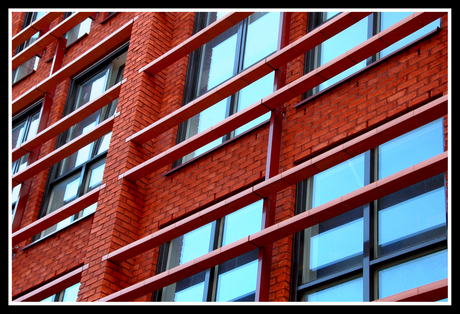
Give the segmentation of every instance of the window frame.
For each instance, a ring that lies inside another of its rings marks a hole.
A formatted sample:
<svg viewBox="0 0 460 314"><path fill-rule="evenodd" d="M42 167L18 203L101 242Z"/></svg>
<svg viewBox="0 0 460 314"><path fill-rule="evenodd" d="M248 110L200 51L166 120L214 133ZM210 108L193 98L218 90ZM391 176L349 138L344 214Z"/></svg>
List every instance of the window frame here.
<svg viewBox="0 0 460 314"><path fill-rule="evenodd" d="M104 139L109 133L87 145L92 145L90 157L84 162L60 175L59 174L62 164L69 157L67 157L50 167L46 184L39 212L38 219L46 216L51 200L51 194L54 188L67 179L79 173L80 178L77 196L75 199L70 200L70 202L89 192L91 189L86 190L86 183L89 175L88 168L106 158L109 149L98 153L98 149ZM79 86L105 70L108 72L113 61L128 51L129 41L112 52L107 56L86 70L72 78L64 110L63 117L76 110L76 103ZM87 216L82 216L82 211L70 217L73 222L60 229L58 228L46 235L44 235L45 230L36 235L32 239L32 244L58 232L80 219ZM111 112L115 114L117 101L115 100L98 110L103 114L98 117L98 124L108 118ZM67 137L71 127L57 136L55 148L59 148L67 142ZM120 70L116 75L117 80L119 77Z"/></svg>
<svg viewBox="0 0 460 314"><path fill-rule="evenodd" d="M204 45L190 53L188 62L182 106L197 98L197 89L199 77L199 73L201 66ZM249 21L250 16L237 24L238 28L236 33L237 37L236 47L237 51L234 56L234 64L233 73L231 77L205 92L203 95L209 92L214 88L225 83L228 80L237 75L259 61L276 52L276 50L250 65L247 65L244 69L244 57L246 45L245 44L248 31ZM210 149L193 157L189 160L185 160L185 156L173 162L173 169L186 164L193 160L199 158L225 144L230 140L253 129L251 128L236 135L235 130L221 137L221 143ZM240 91L238 91L226 98L226 108L225 117L227 118L236 113L239 101L239 95ZM193 32L194 34L206 27L206 22L209 14L214 12L196 12ZM189 120L179 124L176 139L176 145L187 139L187 135ZM258 126L269 121L269 117L267 120L257 125ZM275 86L275 79L272 84Z"/></svg>
<svg viewBox="0 0 460 314"><path fill-rule="evenodd" d="M294 234L290 301L302 301L305 293L312 289L323 289L354 276L363 276L363 302L372 301L378 298L378 270L394 265L425 255L448 248L447 238L448 230L447 210L446 215L445 233L437 234L434 229L426 232L430 236L414 243L383 254L377 254L379 249L378 236L378 223L377 219L379 207L378 199L363 206L363 248L362 263L324 276L302 284L303 268L303 260L305 246L304 239L304 230ZM296 204L296 215L309 209L309 203L311 204L312 177L297 183ZM378 180L378 146L369 151L365 152L365 185L369 184ZM423 181L434 180L438 176L444 178L443 187L447 190L446 179L446 172ZM444 127L444 118L439 123Z"/></svg>

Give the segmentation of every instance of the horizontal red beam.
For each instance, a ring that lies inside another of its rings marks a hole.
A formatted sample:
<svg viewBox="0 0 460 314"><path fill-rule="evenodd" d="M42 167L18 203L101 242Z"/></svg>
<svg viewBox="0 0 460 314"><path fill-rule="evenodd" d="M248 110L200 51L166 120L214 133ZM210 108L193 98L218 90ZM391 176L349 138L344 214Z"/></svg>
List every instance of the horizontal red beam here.
<svg viewBox="0 0 460 314"><path fill-rule="evenodd" d="M285 64L296 57L301 55L347 28L372 13L370 12L344 12L326 23L305 35L291 44L280 50L216 87L207 93L189 103L177 110L131 136L127 138L127 141L132 141L140 145L199 113L213 105L221 100L226 98L246 86L261 78L274 70L278 69Z"/></svg>
<svg viewBox="0 0 460 314"><path fill-rule="evenodd" d="M448 298L448 278L441 280L402 292L391 296L375 300L374 302L429 302L438 301L443 299Z"/></svg>
<svg viewBox="0 0 460 314"><path fill-rule="evenodd" d="M232 12L222 17L186 40L168 51L144 67L139 70L139 73L144 71L152 75L157 73L203 45L240 22L253 13L254 12Z"/></svg>
<svg viewBox="0 0 460 314"><path fill-rule="evenodd" d="M127 171L119 177L134 182L145 176L201 147L206 144L222 136L269 111L298 96L357 63L371 56L407 35L406 34L424 26L421 22L428 23L445 14L445 12L421 12L412 15L379 33L368 40L329 62L262 99L234 115L229 117L212 127L196 135L158 155ZM187 105L171 114L176 116L181 114L182 110ZM144 136L147 128L153 128L148 127L141 131ZM126 140L133 140L133 136Z"/></svg>
<svg viewBox="0 0 460 314"><path fill-rule="evenodd" d="M53 87L54 87L65 79L78 73L92 64L124 42L130 37L133 24L137 17L134 18L123 26L100 42L46 79L13 100L12 105L12 114L13 116L28 107L35 101L41 97Z"/></svg>
<svg viewBox="0 0 460 314"><path fill-rule="evenodd" d="M81 273L89 267L88 264L86 264L78 268L39 288L19 298L12 301L15 302L38 302L43 300L46 298L58 293L71 286L76 284L80 281L81 277Z"/></svg>
<svg viewBox="0 0 460 314"><path fill-rule="evenodd" d="M390 194L440 173L447 171L448 152L444 152L425 161L398 172L331 201L278 223L246 237L201 256L195 259L154 276L101 299L100 302L115 301L130 301L145 294L186 278L246 253L264 246L339 215L358 207Z"/></svg>
<svg viewBox="0 0 460 314"><path fill-rule="evenodd" d="M344 161L367 151L390 140L408 132L447 114L448 110L448 94L384 124L326 152L265 181L259 184L180 221L110 253L102 258L118 263L169 241L192 230L223 217L260 199L273 194Z"/></svg>
<svg viewBox="0 0 460 314"><path fill-rule="evenodd" d="M12 151L12 162L19 158L63 132L73 125L81 121L93 113L100 109L114 100L118 98L121 86L126 80L125 78L123 81L116 84L96 98L82 106L76 110L61 119L41 132L37 134L31 139L23 143Z"/></svg>
<svg viewBox="0 0 460 314"><path fill-rule="evenodd" d="M63 12L48 12L40 18L22 30L12 38L12 48L15 48L27 40L35 34L51 24L56 18L63 14Z"/></svg>
<svg viewBox="0 0 460 314"><path fill-rule="evenodd" d="M58 39L69 31L74 27L83 21L95 12L76 12L63 21L58 25L51 30L40 37L38 39L25 49L23 50L12 58L12 70L16 69L20 65L27 61L42 50L48 45L52 42ZM62 14L62 12L53 12L55 13Z"/></svg>
<svg viewBox="0 0 460 314"><path fill-rule="evenodd" d="M12 176L12 188L24 182L28 179L34 176L40 172L52 166L63 159L106 134L112 131L112 129L114 118L120 113L118 113L113 116L98 124L95 128L88 132L79 136L57 149L38 160Z"/></svg>
<svg viewBox="0 0 460 314"><path fill-rule="evenodd" d="M87 193L75 200L64 206L41 218L21 229L17 231L12 234L12 245L14 246L19 243L34 236L39 233L55 225L61 221L77 213L98 201L99 191L105 187L105 183Z"/></svg>

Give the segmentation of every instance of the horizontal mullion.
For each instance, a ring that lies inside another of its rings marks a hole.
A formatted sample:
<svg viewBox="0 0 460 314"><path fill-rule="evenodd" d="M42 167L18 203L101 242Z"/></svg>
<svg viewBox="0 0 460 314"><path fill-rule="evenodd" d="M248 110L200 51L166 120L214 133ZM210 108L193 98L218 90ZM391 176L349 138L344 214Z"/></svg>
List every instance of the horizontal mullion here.
<svg viewBox="0 0 460 314"><path fill-rule="evenodd" d="M103 302L112 301L127 301L141 296L154 290L160 289L168 285L186 278L236 257L269 244L324 221L332 218L377 199L395 192L447 170L447 162L448 152L444 152L425 161L398 172L390 176L370 184L336 199L302 213L229 244L197 258L147 279L99 300Z"/></svg>
<svg viewBox="0 0 460 314"><path fill-rule="evenodd" d="M361 135L349 141L313 158L261 183L182 220L110 253L103 257L117 263L172 240L177 237L215 220L265 197L297 183L338 164L408 132L447 114L448 95L445 95Z"/></svg>
<svg viewBox="0 0 460 314"><path fill-rule="evenodd" d="M41 18L35 21L22 30L12 38L12 48L15 48L33 36L33 35L49 25L59 16L63 14L63 12L49 12L44 14Z"/></svg>
<svg viewBox="0 0 460 314"><path fill-rule="evenodd" d="M94 13L95 12L78 12L73 14L51 30L46 33L30 45L12 58L12 70L16 69L19 66L31 58L38 53L53 41L58 39L77 25Z"/></svg>
<svg viewBox="0 0 460 314"><path fill-rule="evenodd" d="M217 125L221 130L233 130L244 125L246 122L256 118L267 112L266 109L272 110L332 77L373 55L377 52L391 45L406 36L409 29L413 32L436 19L445 14L444 12L422 12L419 14L414 14L390 27L343 54L327 63L310 72L259 101L248 107L248 110L243 110L236 115L228 117ZM181 143L129 170L124 174L120 176L133 182L171 162L171 163L180 158L217 138L213 133L211 128ZM147 127L137 134L145 135L148 132L153 132L151 128ZM181 113L184 108L190 105L186 105L174 113ZM127 139L135 141L136 134ZM418 22L417 18L420 18L425 24ZM223 89L227 84L224 83Z"/></svg>
<svg viewBox="0 0 460 314"><path fill-rule="evenodd" d="M168 51L144 67L139 70L139 72L146 72L153 75L159 72L168 66L172 64L208 42L232 27L251 15L254 12L232 12L222 17L184 41Z"/></svg>
<svg viewBox="0 0 460 314"><path fill-rule="evenodd" d="M47 92L65 79L78 73L114 49L130 37L133 24L137 17L128 22L113 33L108 36L90 49L68 64L21 95L12 101L12 115L15 115L32 104L32 102L43 96L43 94Z"/></svg>
<svg viewBox="0 0 460 314"><path fill-rule="evenodd" d="M278 51L216 87L207 93L183 106L174 112L160 119L151 125L141 130L127 139L127 141L132 141L140 145L190 118L213 105L219 101L226 98L239 90L261 78L272 71L277 69L291 60L303 54L333 36L357 22L372 12L345 12L331 20L282 49Z"/></svg>
<svg viewBox="0 0 460 314"><path fill-rule="evenodd" d="M115 115L103 121L90 131L81 135L38 160L12 176L12 187L22 183L44 170L74 153L80 149L98 139L112 130L113 123L114 119L118 114Z"/></svg>
<svg viewBox="0 0 460 314"><path fill-rule="evenodd" d="M12 301L15 302L38 302L48 297L58 293L73 285L78 283L80 281L82 272L87 269L90 265L86 264L82 266L36 289L19 298Z"/></svg>
<svg viewBox="0 0 460 314"><path fill-rule="evenodd" d="M55 225L61 221L77 213L98 201L99 191L105 187L105 184L103 184L62 207L43 217L13 233L12 236L12 244L13 246L25 240L30 238L39 233Z"/></svg>
<svg viewBox="0 0 460 314"><path fill-rule="evenodd" d="M118 98L121 86L126 80L125 78L123 81L116 84L97 97L61 119L41 132L37 134L31 139L23 143L12 151L12 162L30 152L37 147L63 132L73 125L81 121L93 113L100 109L114 100Z"/></svg>

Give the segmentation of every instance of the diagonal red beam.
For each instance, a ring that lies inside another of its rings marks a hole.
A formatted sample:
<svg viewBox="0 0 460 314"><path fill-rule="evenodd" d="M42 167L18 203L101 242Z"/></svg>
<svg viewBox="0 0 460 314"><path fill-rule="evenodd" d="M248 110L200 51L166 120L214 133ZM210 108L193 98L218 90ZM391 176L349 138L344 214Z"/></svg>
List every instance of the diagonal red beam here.
<svg viewBox="0 0 460 314"><path fill-rule="evenodd" d="M158 155L127 171L119 177L134 182L149 174L222 136L269 111L274 109L334 76L383 49L406 36L408 32L420 28L445 14L445 12L418 12L388 28L338 57L269 95L217 124ZM192 102L171 114L176 117L182 113L183 108L189 106ZM148 127L139 132L145 135L147 128L152 132L152 128ZM126 141L134 139L130 136ZM240 77L243 73L234 78Z"/></svg>
<svg viewBox="0 0 460 314"><path fill-rule="evenodd" d="M126 80L125 78L123 81L116 84L96 98L61 119L41 132L31 139L23 143L12 151L12 161L16 160L44 143L68 129L70 126L74 125L111 102L112 101L118 98L121 86Z"/></svg>
<svg viewBox="0 0 460 314"><path fill-rule="evenodd" d="M97 202L99 194L99 191L105 187L105 183L66 205L41 218L21 229L17 231L12 234L12 245L14 246L19 243L34 236L39 233L53 226L63 220L79 212L89 206Z"/></svg>
<svg viewBox="0 0 460 314"><path fill-rule="evenodd" d="M25 49L23 50L12 58L12 70L16 69L19 66L31 58L42 50L48 45L52 42L58 39L74 27L83 21L95 12L76 12L62 22L51 30L40 37L38 39ZM62 12L53 12L55 13L62 14Z"/></svg>
<svg viewBox="0 0 460 314"><path fill-rule="evenodd" d="M186 278L236 257L244 254L312 226L327 220L382 197L390 194L440 173L447 171L448 151L370 184L336 199L278 223L204 255L133 285L99 300L100 302L115 301L129 301L152 291L160 289L168 285Z"/></svg>
<svg viewBox="0 0 460 314"><path fill-rule="evenodd" d="M227 14L195 34L188 39L171 49L144 67L139 70L139 72L145 72L153 75L157 73L208 42L232 27L251 15L254 12L233 12Z"/></svg>
<svg viewBox="0 0 460 314"><path fill-rule="evenodd" d="M362 153L445 115L448 111L448 94L435 100L382 125L328 151L302 163L257 185L201 211L143 238L110 253L104 256L103 259L109 259L113 262L119 263L138 254L153 248L195 229L266 197L340 163Z"/></svg>
<svg viewBox="0 0 460 314"><path fill-rule="evenodd" d="M131 136L127 138L127 141L132 141L140 145L173 127L185 121L246 86L261 78L274 70L278 69L289 61L313 48L329 38L337 34L370 14L372 12L344 12L296 41L228 80L202 96L190 102L184 106Z"/></svg>
<svg viewBox="0 0 460 314"><path fill-rule="evenodd" d="M118 114L115 115L107 119L88 132L79 136L57 149L38 160L12 176L12 188L19 184L34 176L40 172L48 168L75 152L106 134L111 132L114 119Z"/></svg>

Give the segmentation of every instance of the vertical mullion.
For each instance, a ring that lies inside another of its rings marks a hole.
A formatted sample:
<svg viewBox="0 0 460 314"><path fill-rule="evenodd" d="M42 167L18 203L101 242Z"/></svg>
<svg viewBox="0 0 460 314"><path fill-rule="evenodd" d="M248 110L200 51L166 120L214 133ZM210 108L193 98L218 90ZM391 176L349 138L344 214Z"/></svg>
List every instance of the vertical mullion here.
<svg viewBox="0 0 460 314"><path fill-rule="evenodd" d="M373 203L370 203L363 206L363 224L364 228L363 233L363 301L366 302L372 301L373 297L373 276L370 264L373 253L373 237L374 233L373 220ZM365 180L364 184L367 185L374 181L375 181L375 174L374 151L367 151L365 154Z"/></svg>

